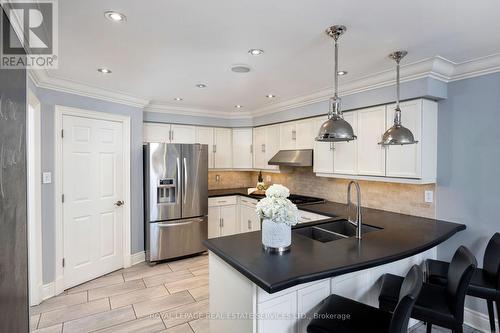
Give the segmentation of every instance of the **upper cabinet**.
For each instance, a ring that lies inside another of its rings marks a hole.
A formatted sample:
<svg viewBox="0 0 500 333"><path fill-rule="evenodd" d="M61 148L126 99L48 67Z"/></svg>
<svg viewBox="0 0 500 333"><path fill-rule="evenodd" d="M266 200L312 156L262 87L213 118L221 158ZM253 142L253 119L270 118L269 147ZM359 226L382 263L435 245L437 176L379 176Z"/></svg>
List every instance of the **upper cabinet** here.
<svg viewBox="0 0 500 333"><path fill-rule="evenodd" d="M377 143L379 143L386 128L386 113L385 106L381 106L371 108L363 109L356 111L357 115L357 123L358 131L354 133L357 135L357 152L358 174L372 176L385 176L385 148Z"/></svg>
<svg viewBox="0 0 500 333"><path fill-rule="evenodd" d="M314 139L317 133L317 128L315 128L315 119L305 119L305 120L289 122L284 123L280 124L280 145L279 149L282 150L309 149L314 149Z"/></svg>
<svg viewBox="0 0 500 333"><path fill-rule="evenodd" d="M232 168L232 129L224 128L215 128L214 133L214 143L215 147L214 162L215 168L221 169L225 169Z"/></svg>
<svg viewBox="0 0 500 333"><path fill-rule="evenodd" d="M208 165L209 169L215 168L214 167L214 157L215 153L214 138L214 129L210 127L196 127L196 143L203 144L207 144L208 146Z"/></svg>
<svg viewBox="0 0 500 333"><path fill-rule="evenodd" d="M314 144L313 167L313 171L316 173L333 174L334 170L334 143L329 142L325 142L315 141ZM327 118L325 117L320 117L314 119L314 124L317 129L324 123Z"/></svg>
<svg viewBox="0 0 500 333"><path fill-rule="evenodd" d="M252 128L237 128L233 129L232 144L233 164L233 168L238 169L253 169L253 153Z"/></svg>
<svg viewBox="0 0 500 333"><path fill-rule="evenodd" d="M254 167L255 169L276 170L278 169L278 166L273 166L268 164L268 162L280 149L280 125L273 125L271 126L266 126L255 128L253 130L253 137Z"/></svg>
<svg viewBox="0 0 500 333"><path fill-rule="evenodd" d="M153 142L176 143L184 143L188 144L195 143L196 131L194 126L184 125L169 124L155 123L144 123L143 128L143 142Z"/></svg>
<svg viewBox="0 0 500 333"><path fill-rule="evenodd" d="M357 140L350 142L333 143L333 157L329 154L327 143L316 143L314 153L314 172L320 175L333 177L366 179L410 183L436 183L437 163L437 102L421 99L400 103L403 125L411 130L418 142L417 144L401 146L382 146L378 144L384 132L393 125L395 105L379 106L352 111L344 113L344 117L353 127Z"/></svg>

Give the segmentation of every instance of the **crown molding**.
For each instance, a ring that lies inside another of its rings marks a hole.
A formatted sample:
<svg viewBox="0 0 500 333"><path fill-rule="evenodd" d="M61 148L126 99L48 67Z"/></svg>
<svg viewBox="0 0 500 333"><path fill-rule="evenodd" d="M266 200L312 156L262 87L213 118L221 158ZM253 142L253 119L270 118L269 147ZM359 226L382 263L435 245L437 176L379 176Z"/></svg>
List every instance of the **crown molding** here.
<svg viewBox="0 0 500 333"><path fill-rule="evenodd" d="M217 118L232 119L248 119L252 118L252 114L248 112L234 111L238 113L233 113L222 111L216 110L202 109L191 107L185 107L173 106L168 104L156 103L151 103L144 108L144 112L150 112L170 114L203 117Z"/></svg>
<svg viewBox="0 0 500 333"><path fill-rule="evenodd" d="M246 119L296 108L328 100L332 96L333 88L328 87L260 108L248 111L234 113L225 111L205 109L193 107L182 107L156 102L115 91L108 90L66 79L50 76L47 70L29 70L29 75L33 83L38 87L80 95L141 108L145 111L179 115L231 119ZM459 63L453 62L441 56L437 56L401 66L401 82L407 82L424 78L431 78L445 82L450 82L493 73L500 71L500 53L491 55ZM361 77L350 81L343 82L340 95L345 96L394 85L395 81L394 69L390 69Z"/></svg>
<svg viewBox="0 0 500 333"><path fill-rule="evenodd" d="M63 78L59 78L49 75L47 70L29 70L28 73L36 87L54 90L102 100L126 105L140 108L144 108L150 102L147 100L124 93L105 89L86 84Z"/></svg>

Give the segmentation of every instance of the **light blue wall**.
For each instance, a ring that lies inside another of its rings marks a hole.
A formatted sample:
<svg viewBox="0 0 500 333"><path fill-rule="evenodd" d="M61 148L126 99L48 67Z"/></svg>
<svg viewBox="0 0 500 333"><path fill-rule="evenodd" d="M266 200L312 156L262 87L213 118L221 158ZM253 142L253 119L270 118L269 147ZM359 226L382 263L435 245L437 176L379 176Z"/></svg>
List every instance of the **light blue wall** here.
<svg viewBox="0 0 500 333"><path fill-rule="evenodd" d="M448 83L448 99L439 102L438 121L438 181L436 197L437 218L467 224L467 230L460 233L438 247L438 257L443 260L450 260L458 245L466 245L476 256L481 267L483 255L488 239L496 232L500 232L500 151L500 73L487 75ZM468 298L467 307L487 314L485 302L474 298Z"/></svg>
<svg viewBox="0 0 500 333"><path fill-rule="evenodd" d="M142 109L67 93L41 88L36 88L33 84L29 84L32 90L41 102L41 135L42 139L41 164L42 172L55 172L55 160L54 156L55 140L54 118L55 112L55 105L61 105L95 111L124 115L130 117L131 135L131 203L131 253L144 251L143 225L142 146ZM55 182L51 184L42 184L42 233L43 279L44 283L54 282L55 271Z"/></svg>
<svg viewBox="0 0 500 333"><path fill-rule="evenodd" d="M226 127L253 127L253 121L251 118L245 119L231 119L212 117L206 117L172 114L163 113L155 112L150 112L146 111L144 114L144 122L169 123L179 124L194 125L203 126Z"/></svg>

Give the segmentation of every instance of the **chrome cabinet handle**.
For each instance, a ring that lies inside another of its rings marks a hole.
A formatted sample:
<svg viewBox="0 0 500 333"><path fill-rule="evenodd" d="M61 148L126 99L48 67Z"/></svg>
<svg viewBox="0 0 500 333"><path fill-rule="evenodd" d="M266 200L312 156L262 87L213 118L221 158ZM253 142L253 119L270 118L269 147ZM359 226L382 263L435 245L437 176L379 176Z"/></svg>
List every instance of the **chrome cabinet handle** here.
<svg viewBox="0 0 500 333"><path fill-rule="evenodd" d="M219 203L224 203L228 202L224 200L220 200L220 201L217 202Z"/></svg>
<svg viewBox="0 0 500 333"><path fill-rule="evenodd" d="M171 140L174 141L174 130L171 131L172 135Z"/></svg>
<svg viewBox="0 0 500 333"><path fill-rule="evenodd" d="M265 144L262 144L261 146L261 150L264 154L265 152Z"/></svg>
<svg viewBox="0 0 500 333"><path fill-rule="evenodd" d="M123 200L119 200L114 204L119 207L123 205L124 205L124 201Z"/></svg>
<svg viewBox="0 0 500 333"><path fill-rule="evenodd" d="M253 144L251 144L250 147L250 153L253 154Z"/></svg>
<svg viewBox="0 0 500 333"><path fill-rule="evenodd" d="M224 222L223 218L220 218L220 228L223 228L224 226Z"/></svg>
<svg viewBox="0 0 500 333"><path fill-rule="evenodd" d="M251 224L252 224L251 220L248 220L248 229L251 230L252 229Z"/></svg>
<svg viewBox="0 0 500 333"><path fill-rule="evenodd" d="M213 145L213 153L216 153L216 145Z"/></svg>
<svg viewBox="0 0 500 333"><path fill-rule="evenodd" d="M292 140L294 140L295 142L296 138L296 130L292 130Z"/></svg>
<svg viewBox="0 0 500 333"><path fill-rule="evenodd" d="M334 143L332 142L330 142L330 150L334 150L335 148L334 147Z"/></svg>
<svg viewBox="0 0 500 333"><path fill-rule="evenodd" d="M217 145L213 145L213 153L216 153L217 151Z"/></svg>

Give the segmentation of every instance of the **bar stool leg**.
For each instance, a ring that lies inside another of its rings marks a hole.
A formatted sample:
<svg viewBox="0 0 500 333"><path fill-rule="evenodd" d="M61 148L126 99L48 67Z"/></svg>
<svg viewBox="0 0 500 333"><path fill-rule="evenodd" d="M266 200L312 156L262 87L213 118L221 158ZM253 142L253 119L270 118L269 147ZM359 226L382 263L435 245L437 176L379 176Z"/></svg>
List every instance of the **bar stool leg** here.
<svg viewBox="0 0 500 333"><path fill-rule="evenodd" d="M432 331L432 323L426 323L426 333L431 333Z"/></svg>
<svg viewBox="0 0 500 333"><path fill-rule="evenodd" d="M490 327L492 333L496 331L495 324L495 320L494 305L493 301L489 300L487 300L488 313L489 317Z"/></svg>

